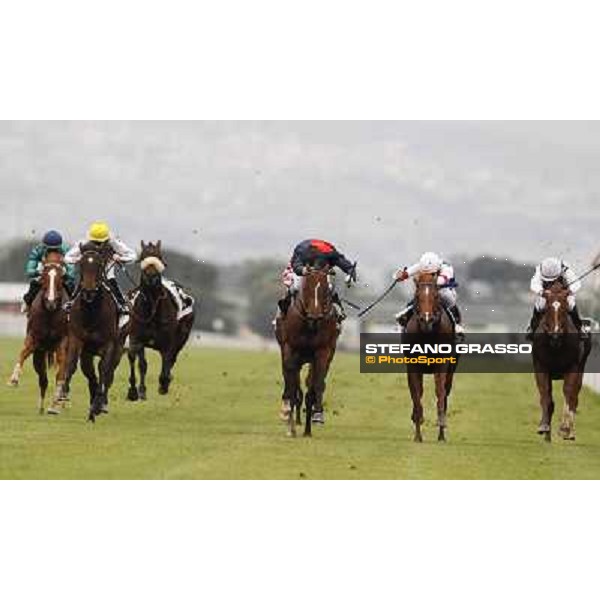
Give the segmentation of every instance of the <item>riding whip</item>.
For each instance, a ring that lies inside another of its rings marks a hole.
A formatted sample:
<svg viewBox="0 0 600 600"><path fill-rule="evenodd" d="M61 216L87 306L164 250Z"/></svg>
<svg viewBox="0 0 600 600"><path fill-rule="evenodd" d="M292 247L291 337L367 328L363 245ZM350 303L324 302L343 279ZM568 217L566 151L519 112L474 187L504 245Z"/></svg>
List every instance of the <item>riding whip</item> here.
<svg viewBox="0 0 600 600"><path fill-rule="evenodd" d="M361 307L348 300L345 298L341 297L340 300L352 308L356 310L361 310Z"/></svg>
<svg viewBox="0 0 600 600"><path fill-rule="evenodd" d="M589 269L581 275L576 278L572 281L568 282L569 286L576 282L577 282L581 280L586 277L597 269L600 268L600 263L596 264L596 265Z"/></svg>
<svg viewBox="0 0 600 600"><path fill-rule="evenodd" d="M395 279L382 294L373 302L364 309L359 312L358 315L359 318L363 316L367 313L384 299L394 288L397 284L399 280Z"/></svg>

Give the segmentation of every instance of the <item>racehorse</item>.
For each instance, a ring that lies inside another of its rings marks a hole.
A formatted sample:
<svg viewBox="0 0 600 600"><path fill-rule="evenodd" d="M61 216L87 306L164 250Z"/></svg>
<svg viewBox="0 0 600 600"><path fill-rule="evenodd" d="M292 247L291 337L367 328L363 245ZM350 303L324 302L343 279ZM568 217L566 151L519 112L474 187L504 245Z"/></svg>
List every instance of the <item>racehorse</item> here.
<svg viewBox="0 0 600 600"><path fill-rule="evenodd" d="M48 414L59 414L62 401L66 400L65 388L67 341L67 317L62 305L67 299L67 294L63 285L64 267L62 254L56 252L48 252L43 261L41 275L41 287L28 312L26 336L18 361L14 368L9 384L17 387L25 360L33 353L33 362L38 378L40 393L38 404L39 413L43 415L45 397L48 385L47 367L56 363L56 386L54 399L48 410Z"/></svg>
<svg viewBox="0 0 600 600"><path fill-rule="evenodd" d="M108 393L114 378L114 373L123 352L123 345L127 332L126 328L119 329L119 313L117 303L105 280L106 264L113 259L111 248L101 250L93 244L84 244L81 250L79 287L69 313L67 375L67 386L76 369L78 361L87 380L90 398L89 420L93 422L98 415L108 412ZM94 362L95 356L100 358L97 371Z"/></svg>
<svg viewBox="0 0 600 600"><path fill-rule="evenodd" d="M130 370L128 400L146 399L146 383L147 363L145 355L145 347L156 350L161 354L162 365L159 381L159 395L167 394L172 377L171 373L179 353L189 338L194 322L194 311L190 310L178 319L179 310L171 294L165 287L162 276L166 263L162 255L160 239L156 244L141 242L141 252L139 260L141 268L140 285L129 294L133 298L131 315L132 319L129 337L129 348L128 355ZM139 359L140 385L136 385L135 362Z"/></svg>
<svg viewBox="0 0 600 600"><path fill-rule="evenodd" d="M442 306L436 280L438 274L422 273L415 280L414 312L406 326L406 336L413 344L425 344L448 343L454 340L454 325L447 312ZM423 442L421 427L424 421L422 400L424 374L433 374L437 401L438 427L438 441L445 441L446 437L448 400L452 387L456 364L446 363L432 366L420 365L408 365L407 372L408 384L413 404L412 419L415 427L414 442Z"/></svg>
<svg viewBox="0 0 600 600"><path fill-rule="evenodd" d="M547 441L551 442L551 423L554 410L553 391L553 380L563 380L564 406L562 420L559 430L564 440L575 440L574 421L587 358L591 350L591 342L589 338L582 339L569 314L568 297L570 291L559 282L555 282L544 294L546 301L546 307L538 327L534 333L532 350L535 378L539 393L542 416L537 432Z"/></svg>
<svg viewBox="0 0 600 600"><path fill-rule="evenodd" d="M325 390L327 374L335 353L339 330L329 280L329 267L316 265L315 267L306 267L297 293L285 316L279 315L275 323L276 338L280 346L284 381L282 418L287 419L289 436L296 436L296 425L301 423L300 413L303 395L300 380L302 365L309 364L309 370L307 375L305 400L306 410L304 436L312 436L312 422L323 423L323 395Z"/></svg>

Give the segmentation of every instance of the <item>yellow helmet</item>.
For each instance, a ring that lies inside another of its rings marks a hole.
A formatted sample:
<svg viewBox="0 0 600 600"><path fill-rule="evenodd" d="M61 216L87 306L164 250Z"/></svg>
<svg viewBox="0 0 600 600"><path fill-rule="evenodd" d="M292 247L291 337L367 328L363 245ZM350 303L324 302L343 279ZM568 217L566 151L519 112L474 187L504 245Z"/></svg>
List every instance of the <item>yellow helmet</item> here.
<svg viewBox="0 0 600 600"><path fill-rule="evenodd" d="M108 225L104 222L94 222L90 227L88 231L88 240L96 242L103 242L107 241L110 237L110 231Z"/></svg>

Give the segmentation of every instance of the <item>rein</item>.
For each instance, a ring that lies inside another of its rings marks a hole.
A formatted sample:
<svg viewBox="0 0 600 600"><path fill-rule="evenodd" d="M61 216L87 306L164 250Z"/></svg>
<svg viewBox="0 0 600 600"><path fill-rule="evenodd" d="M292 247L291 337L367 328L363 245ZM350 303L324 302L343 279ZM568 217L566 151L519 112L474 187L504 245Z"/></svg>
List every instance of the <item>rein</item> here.
<svg viewBox="0 0 600 600"><path fill-rule="evenodd" d="M143 324L147 324L151 322L155 317L157 313L160 302L167 298L167 292L161 283L162 291L156 299L153 305L151 305L152 309L148 318L144 318L137 313L135 309L135 300L132 304L130 301L131 313L132 317ZM148 300L149 300L148 296L143 292L141 284L133 292L138 291L141 296Z"/></svg>

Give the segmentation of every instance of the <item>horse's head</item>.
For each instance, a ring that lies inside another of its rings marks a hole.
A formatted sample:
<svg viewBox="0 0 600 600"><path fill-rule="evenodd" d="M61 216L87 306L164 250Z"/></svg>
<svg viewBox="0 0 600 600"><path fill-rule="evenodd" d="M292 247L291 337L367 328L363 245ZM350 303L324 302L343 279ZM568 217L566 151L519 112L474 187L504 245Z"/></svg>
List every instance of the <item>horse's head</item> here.
<svg viewBox="0 0 600 600"><path fill-rule="evenodd" d="M44 307L49 311L54 311L60 308L62 300L63 284L63 279L65 271L63 263L63 256L58 252L48 252L43 260L43 267L41 275L42 296Z"/></svg>
<svg viewBox="0 0 600 600"><path fill-rule="evenodd" d="M94 301L103 280L105 267L107 259L106 252L103 252L101 248L89 244L82 247L82 253L80 263L80 280L81 296L84 302L90 303Z"/></svg>
<svg viewBox="0 0 600 600"><path fill-rule="evenodd" d="M141 250L139 259L142 275L142 283L147 286L155 287L160 286L162 273L166 267L166 262L162 256L161 239L155 244L149 241L146 245L142 239L141 244Z"/></svg>
<svg viewBox="0 0 600 600"><path fill-rule="evenodd" d="M316 322L322 319L330 313L332 308L332 296L329 283L329 267L324 266L320 267L306 267L300 284L299 297L303 312L303 316L310 321Z"/></svg>
<svg viewBox="0 0 600 600"><path fill-rule="evenodd" d="M441 307L437 282L437 273L422 273L415 279L416 291L415 289L414 307L420 331L431 332L436 324L440 321L441 315Z"/></svg>
<svg viewBox="0 0 600 600"><path fill-rule="evenodd" d="M540 326L542 332L549 335L552 343L558 344L563 334L569 332L569 305L568 303L569 289L560 282L557 281L544 291L544 297L546 301L546 305Z"/></svg>

